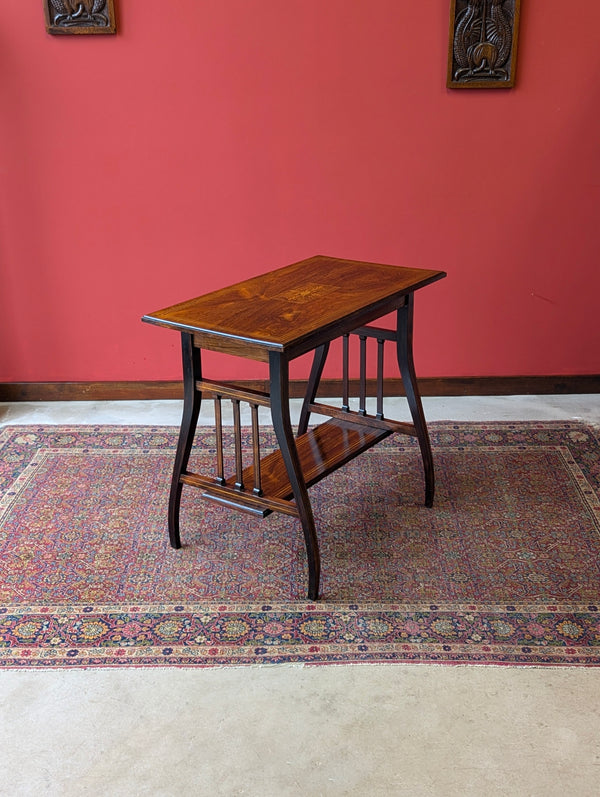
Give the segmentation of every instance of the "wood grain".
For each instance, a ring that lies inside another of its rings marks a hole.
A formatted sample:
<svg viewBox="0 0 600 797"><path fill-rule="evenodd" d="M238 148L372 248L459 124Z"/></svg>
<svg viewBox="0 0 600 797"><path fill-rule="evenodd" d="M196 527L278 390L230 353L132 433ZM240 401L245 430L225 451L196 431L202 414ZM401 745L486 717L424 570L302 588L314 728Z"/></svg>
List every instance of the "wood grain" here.
<svg viewBox="0 0 600 797"><path fill-rule="evenodd" d="M310 487L338 468L391 434L391 429L354 425L338 418L334 418L310 430L295 440L306 485ZM243 470L242 481L248 488L241 491L238 486L239 474L228 478L225 485L196 473L186 473L181 476L182 483L201 488L204 497L214 498L233 507L266 514L271 510L297 516L295 504L288 505L293 493L281 453L275 451L261 459L261 483L263 495L258 496L251 490L255 480L254 468L251 464Z"/></svg>
<svg viewBox="0 0 600 797"><path fill-rule="evenodd" d="M195 334L196 345L214 350L225 351L254 359L264 359L264 354L273 351L285 352L290 359L311 350L321 342L327 341L396 309L406 295L446 276L443 271L409 268L341 259L324 256L316 256L143 316L144 322Z"/></svg>

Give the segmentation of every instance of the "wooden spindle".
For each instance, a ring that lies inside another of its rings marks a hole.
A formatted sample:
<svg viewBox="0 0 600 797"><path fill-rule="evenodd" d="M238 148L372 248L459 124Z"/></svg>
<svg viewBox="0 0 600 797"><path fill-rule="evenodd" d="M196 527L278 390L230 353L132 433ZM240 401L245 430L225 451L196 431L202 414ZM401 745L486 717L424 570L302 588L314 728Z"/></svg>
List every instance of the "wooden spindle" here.
<svg viewBox="0 0 600 797"><path fill-rule="evenodd" d="M343 339L343 392L342 409L347 412L349 411L349 355L349 334L344 334Z"/></svg>
<svg viewBox="0 0 600 797"><path fill-rule="evenodd" d="M383 406L383 390L384 368L384 339L379 337L377 339L378 350L377 355L377 402L376 417L380 419L384 419Z"/></svg>
<svg viewBox="0 0 600 797"><path fill-rule="evenodd" d="M253 492L257 495L262 495L261 477L259 429L258 410L258 405L252 404L251 406L252 420L253 454L253 461L254 483Z"/></svg>
<svg viewBox="0 0 600 797"><path fill-rule="evenodd" d="M215 417L216 445L217 473L216 479L219 484L224 485L226 481L224 476L223 453L222 413L221 396L216 395L214 399Z"/></svg>
<svg viewBox="0 0 600 797"><path fill-rule="evenodd" d="M359 335L360 343L360 368L359 391L359 414L365 416L366 414L366 343L367 339L366 335Z"/></svg>
<svg viewBox="0 0 600 797"><path fill-rule="evenodd" d="M243 477L242 448L241 437L240 399L232 399L234 426L236 476L235 489L244 490Z"/></svg>

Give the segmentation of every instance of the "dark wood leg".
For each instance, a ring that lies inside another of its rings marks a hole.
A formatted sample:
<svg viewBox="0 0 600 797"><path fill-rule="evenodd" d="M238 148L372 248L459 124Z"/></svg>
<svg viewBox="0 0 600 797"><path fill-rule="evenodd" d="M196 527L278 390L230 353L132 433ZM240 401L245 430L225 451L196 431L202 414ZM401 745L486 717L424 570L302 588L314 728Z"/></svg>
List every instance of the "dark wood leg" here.
<svg viewBox="0 0 600 797"><path fill-rule="evenodd" d="M317 347L315 351L307 388L300 415L298 430L298 435L304 434L307 431L310 412L307 407L314 402L329 349L329 343Z"/></svg>
<svg viewBox="0 0 600 797"><path fill-rule="evenodd" d="M308 596L309 600L317 600L319 596L320 568L320 554L312 510L294 439L289 412L289 363L284 357L276 352L271 352L269 361L270 365L270 386L272 421L295 500L304 535L307 554L309 575Z"/></svg>
<svg viewBox="0 0 600 797"><path fill-rule="evenodd" d="M172 547L177 549L181 548L181 544L179 528L179 515L182 486L180 477L186 470L195 434L201 403L201 394L196 389L196 380L201 380L201 365L200 350L193 345L193 336L187 333L181 333L184 392L184 407L172 478L169 503L168 522L170 543Z"/></svg>
<svg viewBox="0 0 600 797"><path fill-rule="evenodd" d="M398 310L397 341L397 353L399 366L408 402L420 447L423 463L425 479L425 505L429 507L433 505L435 486L434 468L430 442L415 372L413 358L413 327L414 293L407 297L405 305Z"/></svg>

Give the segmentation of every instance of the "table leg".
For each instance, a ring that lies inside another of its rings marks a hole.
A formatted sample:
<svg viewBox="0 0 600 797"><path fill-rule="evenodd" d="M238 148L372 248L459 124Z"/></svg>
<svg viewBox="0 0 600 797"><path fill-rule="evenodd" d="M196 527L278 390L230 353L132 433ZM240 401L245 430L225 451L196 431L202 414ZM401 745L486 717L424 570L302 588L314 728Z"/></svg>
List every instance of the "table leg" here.
<svg viewBox="0 0 600 797"><path fill-rule="evenodd" d="M319 596L320 568L320 558L318 542L312 510L294 439L289 412L289 363L284 356L276 352L271 352L269 356L271 408L273 424L296 504L304 535L307 554L309 575L308 596L309 600L317 600Z"/></svg>
<svg viewBox="0 0 600 797"><path fill-rule="evenodd" d="M425 506L432 507L434 498L435 484L433 461L429 437L417 382L413 359L413 328L414 294L410 293L404 305L398 310L397 325L397 354L399 366L408 402L420 447L423 463L425 479Z"/></svg>
<svg viewBox="0 0 600 797"><path fill-rule="evenodd" d="M193 335L186 333L181 333L184 392L184 402L183 413L173 471L169 501L168 522L170 543L173 548L181 548L181 544L179 528L179 515L182 486L180 479L181 475L186 470L195 434L201 403L201 394L196 388L196 381L201 379L201 362L200 351L193 343Z"/></svg>
<svg viewBox="0 0 600 797"><path fill-rule="evenodd" d="M300 415L298 429L298 435L304 434L307 431L310 412L307 407L314 402L329 349L329 344L328 342L316 348L306 391Z"/></svg>

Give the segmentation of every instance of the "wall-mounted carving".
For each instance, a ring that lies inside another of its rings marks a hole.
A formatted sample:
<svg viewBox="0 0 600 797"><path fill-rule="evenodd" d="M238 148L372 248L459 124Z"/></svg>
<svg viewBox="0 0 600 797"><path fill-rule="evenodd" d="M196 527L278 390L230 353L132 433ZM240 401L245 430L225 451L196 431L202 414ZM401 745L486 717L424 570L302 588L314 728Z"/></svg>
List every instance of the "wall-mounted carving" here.
<svg viewBox="0 0 600 797"><path fill-rule="evenodd" d="M447 84L448 88L509 88L514 87L520 7L520 0L451 0L450 31Z"/></svg>
<svg viewBox="0 0 600 797"><path fill-rule="evenodd" d="M49 33L61 35L66 34L111 34L116 32L114 8L114 0L43 0L46 22L46 28Z"/></svg>

